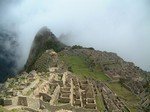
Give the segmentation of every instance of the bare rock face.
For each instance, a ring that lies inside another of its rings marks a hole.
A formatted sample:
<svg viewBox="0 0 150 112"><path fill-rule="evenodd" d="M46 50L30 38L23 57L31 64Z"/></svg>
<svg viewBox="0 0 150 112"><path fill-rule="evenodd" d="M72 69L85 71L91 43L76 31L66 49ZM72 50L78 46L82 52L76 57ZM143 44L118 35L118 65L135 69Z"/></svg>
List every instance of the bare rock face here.
<svg viewBox="0 0 150 112"><path fill-rule="evenodd" d="M56 36L46 27L44 27L40 29L36 35L34 41L33 41L29 56L29 57L25 66L25 69L28 71L32 70L32 67L35 62L46 50L51 49L52 49L57 52L62 51L60 50L64 49L65 45L61 43L61 42L57 40Z"/></svg>

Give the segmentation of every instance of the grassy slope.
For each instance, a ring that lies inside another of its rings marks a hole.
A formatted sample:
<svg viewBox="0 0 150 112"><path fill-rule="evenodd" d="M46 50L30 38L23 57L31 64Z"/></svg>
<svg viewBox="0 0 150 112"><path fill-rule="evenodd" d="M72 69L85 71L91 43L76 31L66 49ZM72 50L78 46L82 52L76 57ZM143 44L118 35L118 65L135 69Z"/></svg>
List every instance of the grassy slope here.
<svg viewBox="0 0 150 112"><path fill-rule="evenodd" d="M95 79L96 80L105 81L110 80L105 74L96 70L92 71L91 71L87 65L87 62L85 62L85 58L83 57L75 56L61 55L61 59L69 66L71 66L73 72L81 78L87 77L91 77ZM96 96L96 101L98 105L97 104L98 110L103 111L105 110L105 108L102 98L98 96Z"/></svg>
<svg viewBox="0 0 150 112"><path fill-rule="evenodd" d="M103 112L105 110L105 106L101 95L99 92L97 96L96 94L96 101L97 107L100 112Z"/></svg>
<svg viewBox="0 0 150 112"><path fill-rule="evenodd" d="M91 71L88 66L86 60L85 62L85 58L83 57L75 56L65 55L61 55L61 59L69 66L71 66L73 72L79 76L82 77L86 76L87 77L91 77L97 80L104 81L110 80L105 74L96 70Z"/></svg>
<svg viewBox="0 0 150 112"><path fill-rule="evenodd" d="M112 90L120 97L121 97L121 100L122 98L125 102L127 106L131 111L132 112L136 112L137 110L136 111L136 106L139 101L139 98L133 94L128 90L125 88L120 85L122 84L120 84L116 82L117 83L110 83L108 84L107 82L107 84L110 88Z"/></svg>

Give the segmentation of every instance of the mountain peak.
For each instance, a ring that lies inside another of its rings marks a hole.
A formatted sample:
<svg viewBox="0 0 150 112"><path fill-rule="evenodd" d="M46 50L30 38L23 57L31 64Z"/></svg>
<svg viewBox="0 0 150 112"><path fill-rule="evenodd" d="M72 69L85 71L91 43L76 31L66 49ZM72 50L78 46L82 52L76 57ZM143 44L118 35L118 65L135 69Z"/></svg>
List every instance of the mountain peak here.
<svg viewBox="0 0 150 112"><path fill-rule="evenodd" d="M42 27L37 33L37 35L42 35L40 36L47 35L51 35L52 33L50 29L46 26Z"/></svg>
<svg viewBox="0 0 150 112"><path fill-rule="evenodd" d="M29 56L27 62L25 66L25 69L28 71L30 71L35 62L45 51L49 49L53 49L57 52L61 51L65 46L64 44L63 44L59 41L58 40L56 36L52 33L50 29L49 29L45 26L41 28L37 33L33 41Z"/></svg>

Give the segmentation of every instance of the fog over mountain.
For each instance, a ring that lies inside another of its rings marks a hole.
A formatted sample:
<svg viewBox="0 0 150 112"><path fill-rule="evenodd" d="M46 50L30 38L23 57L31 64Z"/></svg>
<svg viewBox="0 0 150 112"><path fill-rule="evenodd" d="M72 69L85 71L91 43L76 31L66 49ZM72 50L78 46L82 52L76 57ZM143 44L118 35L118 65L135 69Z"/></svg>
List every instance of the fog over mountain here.
<svg viewBox="0 0 150 112"><path fill-rule="evenodd" d="M127 61L131 61L142 68L142 69L150 71L150 50L149 52L150 44L150 4L149 0L87 0L10 0L4 0L0 2L0 12L1 16L0 21L0 26L15 33L18 38L19 48L15 49L19 54L19 58L16 59L18 66L16 67L20 68L23 67L26 62L32 42L34 38L36 33L40 28L47 25L58 38L61 34L61 40L62 40L69 45L73 45L76 44L91 47L91 46L98 50L106 51L115 52Z"/></svg>

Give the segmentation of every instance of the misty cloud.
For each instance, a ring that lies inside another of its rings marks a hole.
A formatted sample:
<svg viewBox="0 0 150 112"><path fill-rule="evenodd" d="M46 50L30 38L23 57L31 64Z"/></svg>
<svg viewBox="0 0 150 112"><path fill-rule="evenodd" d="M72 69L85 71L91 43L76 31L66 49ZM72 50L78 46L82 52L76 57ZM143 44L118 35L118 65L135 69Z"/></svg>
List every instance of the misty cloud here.
<svg viewBox="0 0 150 112"><path fill-rule="evenodd" d="M95 49L108 51L115 52L122 57L127 61L131 61L145 70L150 70L150 51L147 50L150 48L150 15L150 4L149 0L103 0L20 0L12 0L12 3L6 1L6 2L1 3L4 9L0 11L0 15L1 14L5 15L1 19L1 24L6 25L10 29L16 32L19 38L20 48L21 49L20 53L21 59L17 61L19 65L22 66L25 64L32 42L37 31L43 26L48 26L54 33L58 37L62 34L66 34L68 41L65 40L66 43L70 45L78 44L89 47L94 47Z"/></svg>
<svg viewBox="0 0 150 112"><path fill-rule="evenodd" d="M6 80L7 78L12 76L16 74L18 70L17 62L16 58L17 59L19 56L17 52L18 46L17 40L16 42L17 36L13 33L15 32L12 32L6 29L3 29L1 25L0 30L0 82L2 82Z"/></svg>

